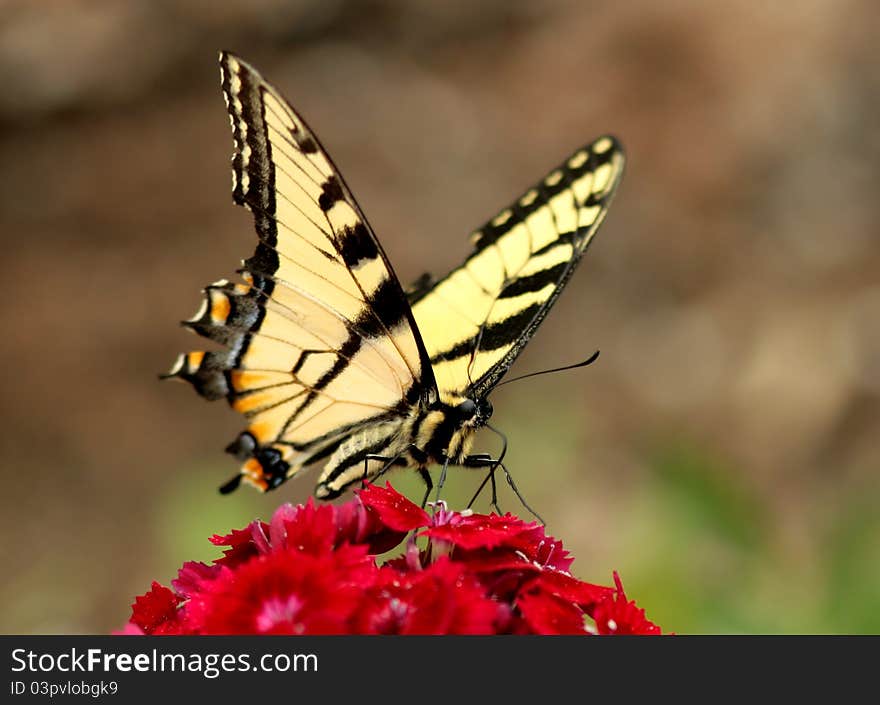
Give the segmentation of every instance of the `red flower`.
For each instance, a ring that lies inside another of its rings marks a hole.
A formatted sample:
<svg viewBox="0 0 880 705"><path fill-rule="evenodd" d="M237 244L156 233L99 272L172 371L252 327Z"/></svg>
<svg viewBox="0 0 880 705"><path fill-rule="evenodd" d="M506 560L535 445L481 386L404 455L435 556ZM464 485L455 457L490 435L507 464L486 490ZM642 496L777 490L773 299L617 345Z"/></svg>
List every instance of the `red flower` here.
<svg viewBox="0 0 880 705"><path fill-rule="evenodd" d="M284 504L276 510L270 523L255 520L246 529L235 530L224 536L215 535L209 540L216 545L229 547L215 563L233 568L258 555L280 549L293 548L316 555L329 551L347 542L367 545L371 553L381 553L391 549L402 541L409 528L398 529L394 521L383 521L377 513L357 497L344 505L316 505L311 498L305 505ZM380 506L385 498L374 494Z"/></svg>
<svg viewBox="0 0 880 705"><path fill-rule="evenodd" d="M495 623L499 615L499 605L485 595L479 583L468 574L464 566L442 558L424 570L402 574L387 565L381 569L378 579L368 594L352 625L353 633L380 634L495 634Z"/></svg>
<svg viewBox="0 0 880 705"><path fill-rule="evenodd" d="M628 601L618 574L614 572L614 580L616 587L616 591L598 603L592 613L599 634L634 635L657 635L662 634L660 628L646 618L644 609L638 608L634 601Z"/></svg>
<svg viewBox="0 0 880 705"><path fill-rule="evenodd" d="M509 514L502 516L494 515L454 514L445 524L434 526L422 533L435 540L443 539L454 545L460 551L506 549L505 554L518 554L523 559L534 562L542 567L550 567L561 570L566 570L571 566L572 560L559 541L545 535L543 526L536 522L528 523Z"/></svg>
<svg viewBox="0 0 880 705"><path fill-rule="evenodd" d="M132 607L132 616L130 620L130 625L136 626L144 633L154 634L177 633L179 629L179 615L178 606L183 599L169 589L153 581L150 591L141 596L137 597Z"/></svg>
<svg viewBox="0 0 880 705"><path fill-rule="evenodd" d="M377 569L363 547L345 546L320 556L296 551L280 550L254 558L236 569L225 568L216 579L206 584L201 592L191 598L186 607L187 626L193 633L210 634L346 634L348 621L359 605L364 584L370 584Z"/></svg>
<svg viewBox="0 0 880 705"><path fill-rule="evenodd" d="M431 520L429 515L422 509L394 490L389 483L384 489L374 485L369 485L358 492L358 497L365 506L374 512L377 519L382 525L404 533L428 525Z"/></svg>
<svg viewBox="0 0 880 705"><path fill-rule="evenodd" d="M221 569L220 562L225 559L219 559L214 565L210 566L203 563L194 561L186 562L178 572L178 578L172 581L172 586L175 592L182 598L188 598L200 591L204 582L213 580L217 577Z"/></svg>
<svg viewBox="0 0 880 705"><path fill-rule="evenodd" d="M226 550L212 565L196 562L184 563L170 589L154 583L150 591L134 601L131 619L122 633L171 634L488 634L660 634L659 628L644 617L644 611L628 600L616 572L614 588L586 583L570 575L571 557L559 541L545 534L544 527L507 514L503 516L450 511L441 505L430 515L388 486L369 486L344 505L282 505L268 522L254 521L246 528L210 540ZM398 545L411 532L401 555L378 566L374 556ZM427 545L420 549L417 537L427 538Z"/></svg>
<svg viewBox="0 0 880 705"><path fill-rule="evenodd" d="M545 634L582 634L586 632L583 612L573 603L540 589L533 589L517 596L515 603L520 615L521 624L518 624L517 632L522 633Z"/></svg>

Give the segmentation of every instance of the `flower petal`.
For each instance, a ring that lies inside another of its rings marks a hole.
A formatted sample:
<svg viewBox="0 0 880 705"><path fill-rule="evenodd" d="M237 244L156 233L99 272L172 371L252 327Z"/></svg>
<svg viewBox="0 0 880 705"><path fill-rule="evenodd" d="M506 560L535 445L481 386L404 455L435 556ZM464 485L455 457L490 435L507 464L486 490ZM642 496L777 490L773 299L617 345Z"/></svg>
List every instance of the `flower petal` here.
<svg viewBox="0 0 880 705"><path fill-rule="evenodd" d="M584 610L591 609L600 602L613 596L615 592L613 588L580 581L569 574L551 570L545 570L534 581L535 586L562 599L575 603Z"/></svg>
<svg viewBox="0 0 880 705"><path fill-rule="evenodd" d="M584 634L586 631L583 611L573 603L541 589L537 589L521 595L515 601L524 621L528 625L530 633L544 635L575 634Z"/></svg>
<svg viewBox="0 0 880 705"><path fill-rule="evenodd" d="M402 574L387 565L381 569L375 585L367 594L353 622L353 632L369 634L495 634L495 624L502 616L497 603L486 597L478 582L465 571L464 567L442 558L424 570Z"/></svg>
<svg viewBox="0 0 880 705"><path fill-rule="evenodd" d="M341 546L331 554L312 555L299 550L280 550L259 556L233 569L223 567L221 575L188 603L186 611L190 629L203 634L346 634L348 619L362 601L364 593L373 583L377 569L362 547Z"/></svg>
<svg viewBox="0 0 880 705"><path fill-rule="evenodd" d="M268 526L257 520L244 529L233 530L225 536L215 535L208 539L215 545L228 547L221 558L215 560L214 564L232 567L240 564L261 553L254 540L254 533L258 528L264 533Z"/></svg>
<svg viewBox="0 0 880 705"><path fill-rule="evenodd" d="M371 484L358 491L358 496L365 506L376 512L381 522L387 527L394 530L406 532L430 524L430 517L424 510L399 493L389 483L383 488Z"/></svg>
<svg viewBox="0 0 880 705"><path fill-rule="evenodd" d="M136 598L132 606L132 614L130 622L139 627L147 634L160 633L176 633L178 626L178 606L182 599L170 589L153 580L150 591Z"/></svg>
<svg viewBox="0 0 880 705"><path fill-rule="evenodd" d="M661 635L661 629L655 624L646 618L644 609L638 607L634 601L628 601L619 576L615 570L614 575L616 590L598 603L592 611L592 615L596 624L597 633L605 635Z"/></svg>
<svg viewBox="0 0 880 705"><path fill-rule="evenodd" d="M178 573L178 578L172 581L172 586L175 592L180 596L184 598L188 598L199 591L205 581L213 580L219 574L221 566L217 565L208 565L202 562L192 561L184 563Z"/></svg>

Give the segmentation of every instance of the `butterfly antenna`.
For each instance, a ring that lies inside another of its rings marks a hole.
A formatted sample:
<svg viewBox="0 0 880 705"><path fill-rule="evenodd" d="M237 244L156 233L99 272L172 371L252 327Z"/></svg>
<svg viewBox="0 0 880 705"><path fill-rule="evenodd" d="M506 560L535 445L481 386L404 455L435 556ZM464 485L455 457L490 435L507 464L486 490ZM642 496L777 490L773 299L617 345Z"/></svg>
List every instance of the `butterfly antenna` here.
<svg viewBox="0 0 880 705"><path fill-rule="evenodd" d="M561 367L539 371L527 374L508 380L502 382L495 387L496 389L501 386L528 378L541 375L559 372L583 367L587 366L594 362L599 356L599 352L598 350L586 360L573 364Z"/></svg>

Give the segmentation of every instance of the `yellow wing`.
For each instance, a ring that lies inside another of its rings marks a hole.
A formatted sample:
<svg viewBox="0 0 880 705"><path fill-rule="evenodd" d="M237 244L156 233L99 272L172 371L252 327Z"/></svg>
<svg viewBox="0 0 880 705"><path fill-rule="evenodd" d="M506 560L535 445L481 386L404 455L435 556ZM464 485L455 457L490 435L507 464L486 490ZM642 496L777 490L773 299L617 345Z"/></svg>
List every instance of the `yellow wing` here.
<svg viewBox="0 0 880 705"><path fill-rule="evenodd" d="M245 461L240 476L227 486L231 490L241 478L264 490L275 487L307 465L327 459L354 431L403 417L412 404L437 398L433 374L403 290L370 227L335 166L310 129L276 89L264 81L257 71L237 57L224 52L220 58L222 85L234 135L233 199L253 212L259 242L253 256L243 263L242 283L218 282L206 288L203 308L186 325L200 335L225 344L226 350L182 354L169 375L191 382L199 393L210 399L224 398L249 419L249 426L227 449Z"/></svg>
<svg viewBox="0 0 880 705"><path fill-rule="evenodd" d="M606 135L573 154L570 158L470 237L475 249L465 262L434 284L423 279L409 295L413 313L423 337L441 396L483 397L494 387L522 350L558 296L602 223L623 171L624 152L615 138Z"/></svg>

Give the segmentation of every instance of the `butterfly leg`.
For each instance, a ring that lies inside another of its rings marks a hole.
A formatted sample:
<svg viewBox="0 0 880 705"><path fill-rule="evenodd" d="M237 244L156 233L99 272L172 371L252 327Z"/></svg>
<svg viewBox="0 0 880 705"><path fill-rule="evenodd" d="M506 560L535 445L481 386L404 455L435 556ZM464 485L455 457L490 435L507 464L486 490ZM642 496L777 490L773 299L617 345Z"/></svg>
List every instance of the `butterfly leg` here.
<svg viewBox="0 0 880 705"><path fill-rule="evenodd" d="M495 470L499 467L501 468L509 485L521 503L526 509L530 513L542 524L547 524L542 518L526 501L516 486L511 475L503 462L499 459L493 459L485 454L470 455L464 459L463 466L476 468L483 467L490 467L490 472L488 477L484 480L479 489L478 494L488 479L494 477ZM494 492L494 479L493 481L493 494ZM497 506L493 503L497 511Z"/></svg>
<svg viewBox="0 0 880 705"><path fill-rule="evenodd" d="M424 467L419 467L418 472L421 478L426 483L426 490L420 505L423 510L426 505L427 501L433 488L433 484L429 471Z"/></svg>
<svg viewBox="0 0 880 705"><path fill-rule="evenodd" d="M384 463L383 467L376 473L372 479L374 483L389 470L396 465L406 465L406 461L402 459L406 451L402 451L395 456L390 457L373 454L366 455L364 459L364 472L361 481L361 488L365 486L368 476L368 465L370 460L377 460ZM427 480L430 482L430 475Z"/></svg>
<svg viewBox="0 0 880 705"><path fill-rule="evenodd" d="M502 513L497 503L497 488L495 478L495 472L497 465L489 454L478 454L469 456L465 460L465 467L484 467L483 462L490 466L489 471L479 486L466 507L470 509L483 490L487 483L491 481L491 485L492 495L490 505L499 515Z"/></svg>
<svg viewBox="0 0 880 705"><path fill-rule="evenodd" d="M445 483L448 468L449 464L449 458L446 458L443 465L437 487L437 491L435 497L435 503L439 504L440 500L440 493Z"/></svg>
<svg viewBox="0 0 880 705"><path fill-rule="evenodd" d="M385 463L378 473L374 476L373 481L377 480L389 469L393 466L397 459L397 457L391 458L384 456L372 454L367 454L364 459L364 471L361 480L361 488L364 488L366 484L368 476L369 460L377 460Z"/></svg>

